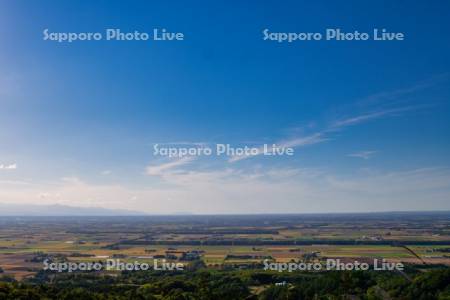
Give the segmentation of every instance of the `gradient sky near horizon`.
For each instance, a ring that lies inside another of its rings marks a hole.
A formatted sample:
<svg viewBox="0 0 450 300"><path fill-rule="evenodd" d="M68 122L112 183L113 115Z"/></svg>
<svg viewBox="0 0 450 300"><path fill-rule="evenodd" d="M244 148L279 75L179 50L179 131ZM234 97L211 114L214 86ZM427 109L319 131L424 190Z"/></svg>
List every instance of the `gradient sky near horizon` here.
<svg viewBox="0 0 450 300"><path fill-rule="evenodd" d="M57 204L138 210L151 213L285 213L384 211L401 210L450 210L450 25L448 1L319 1L315 3L304 1L214 1L12 1L2 0L0 9L0 203L31 204ZM239 160L213 156L170 159L153 155L154 143L185 145L227 143L233 146L260 146L267 142L294 146L295 155L275 157L258 156ZM47 28L53 32L103 32L107 28L119 28L124 32L133 31L150 32L155 28L184 33L186 40L174 42L138 41L91 41L67 43L44 41L42 31ZM343 31L371 32L376 28L405 33L405 41L303 41L289 44L263 40L262 30L267 28L273 32L323 32L328 28L339 28Z"/></svg>

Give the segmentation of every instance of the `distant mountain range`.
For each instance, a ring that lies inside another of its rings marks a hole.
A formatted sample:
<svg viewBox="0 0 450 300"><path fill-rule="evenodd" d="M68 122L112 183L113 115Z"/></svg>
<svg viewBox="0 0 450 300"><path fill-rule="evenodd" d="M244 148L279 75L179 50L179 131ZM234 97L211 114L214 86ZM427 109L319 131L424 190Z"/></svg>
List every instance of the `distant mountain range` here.
<svg viewBox="0 0 450 300"><path fill-rule="evenodd" d="M128 210L110 209L95 207L78 207L63 205L31 205L9 204L4 204L0 203L0 216L123 216L146 215L146 213Z"/></svg>

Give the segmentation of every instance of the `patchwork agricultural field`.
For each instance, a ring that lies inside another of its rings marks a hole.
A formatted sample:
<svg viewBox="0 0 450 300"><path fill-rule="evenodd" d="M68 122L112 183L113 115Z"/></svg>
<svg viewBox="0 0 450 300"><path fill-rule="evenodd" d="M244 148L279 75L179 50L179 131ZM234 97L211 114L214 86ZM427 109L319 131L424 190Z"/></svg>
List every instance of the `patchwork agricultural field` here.
<svg viewBox="0 0 450 300"><path fill-rule="evenodd" d="M187 265L200 263L209 269L261 269L263 261L278 262L323 261L329 258L340 259L344 261L370 261L377 258L392 262L426 266L439 265L450 265L450 219L448 213L391 213L387 214L304 215L219 216L180 216L176 217L160 216L111 217L5 217L0 220L0 267L4 275L12 276L19 280L33 276L42 270L44 260L78 262L101 261L112 257L129 263L135 261L152 263L156 258L171 262L181 262Z"/></svg>

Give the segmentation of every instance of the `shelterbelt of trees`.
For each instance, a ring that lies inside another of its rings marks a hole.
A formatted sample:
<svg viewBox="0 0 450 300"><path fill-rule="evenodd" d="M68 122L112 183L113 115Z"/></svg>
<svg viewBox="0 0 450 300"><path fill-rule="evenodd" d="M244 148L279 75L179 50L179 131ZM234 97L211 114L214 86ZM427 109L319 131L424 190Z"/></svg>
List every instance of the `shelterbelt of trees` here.
<svg viewBox="0 0 450 300"><path fill-rule="evenodd" d="M450 299L450 268L441 267L430 270L409 269L404 273L365 271L341 271L313 273L281 273L256 270L209 270L201 268L190 271L165 273L152 271L125 272L116 277L97 273L57 274L42 271L33 278L19 282L7 277L0 278L0 299L4 300L65 299L69 300L112 299L172 300L195 299L205 300L250 299L260 300L281 299L390 299L439 300Z"/></svg>

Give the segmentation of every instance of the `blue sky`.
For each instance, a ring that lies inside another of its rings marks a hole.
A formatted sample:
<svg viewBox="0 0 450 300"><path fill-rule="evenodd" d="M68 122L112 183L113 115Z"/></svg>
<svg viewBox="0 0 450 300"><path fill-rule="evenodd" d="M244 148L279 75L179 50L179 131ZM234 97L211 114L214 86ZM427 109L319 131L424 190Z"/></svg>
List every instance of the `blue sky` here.
<svg viewBox="0 0 450 300"><path fill-rule="evenodd" d="M33 203L122 208L158 213L186 212L201 213L304 212L411 210L433 210L450 209L449 119L450 107L450 29L448 15L450 4L446 1L422 2L362 1L325 1L314 3L295 1L278 2L182 1L159 2L79 1L74 3L55 1L1 1L0 7L0 203ZM154 143L197 143L260 146L265 143L293 145L295 156L266 157L260 156L232 161L224 157L192 157L179 160L153 156ZM55 32L103 32L107 27L150 32L155 28L184 33L186 40L173 42L139 41L92 41L61 43L42 40L45 28ZM328 28L340 28L344 31L372 32L375 27L405 33L405 41L303 41L288 44L262 40L265 27L274 32L322 32Z"/></svg>

